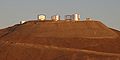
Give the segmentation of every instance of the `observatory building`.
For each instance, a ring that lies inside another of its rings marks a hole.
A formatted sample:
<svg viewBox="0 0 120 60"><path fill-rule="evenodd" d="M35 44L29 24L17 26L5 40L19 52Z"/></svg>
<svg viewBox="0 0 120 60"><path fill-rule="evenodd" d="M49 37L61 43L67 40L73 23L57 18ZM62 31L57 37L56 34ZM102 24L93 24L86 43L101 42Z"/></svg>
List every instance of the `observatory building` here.
<svg viewBox="0 0 120 60"><path fill-rule="evenodd" d="M45 19L46 21L46 15L45 14L41 14L37 16L38 20L44 21Z"/></svg>
<svg viewBox="0 0 120 60"><path fill-rule="evenodd" d="M51 18L53 21L57 21L60 20L60 16L58 15L53 15L55 16L51 16Z"/></svg>
<svg viewBox="0 0 120 60"><path fill-rule="evenodd" d="M76 21L80 21L80 14L74 13L76 14L66 15L65 16L64 20L69 20ZM37 20L38 20L42 21L47 20L46 17L46 15L44 14L38 14L37 16ZM54 21L59 21L61 19L60 16L61 15L53 15L52 17L51 15L51 20Z"/></svg>

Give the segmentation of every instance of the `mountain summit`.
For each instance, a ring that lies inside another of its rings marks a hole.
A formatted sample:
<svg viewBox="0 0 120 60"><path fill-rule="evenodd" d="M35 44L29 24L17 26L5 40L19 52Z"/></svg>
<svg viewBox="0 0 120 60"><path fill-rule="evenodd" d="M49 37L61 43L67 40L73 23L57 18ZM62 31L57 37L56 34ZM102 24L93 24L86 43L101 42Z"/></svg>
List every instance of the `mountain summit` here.
<svg viewBox="0 0 120 60"><path fill-rule="evenodd" d="M96 60L101 59L105 60L109 58L109 59L114 60L120 59L120 37L120 32L116 30L110 28L105 25L99 21L61 21L49 21L51 20L41 21L36 20L32 21L28 21L22 24L17 24L11 27L10 27L3 29L0 30L0 60L85 60L89 59L92 60L92 59Z"/></svg>

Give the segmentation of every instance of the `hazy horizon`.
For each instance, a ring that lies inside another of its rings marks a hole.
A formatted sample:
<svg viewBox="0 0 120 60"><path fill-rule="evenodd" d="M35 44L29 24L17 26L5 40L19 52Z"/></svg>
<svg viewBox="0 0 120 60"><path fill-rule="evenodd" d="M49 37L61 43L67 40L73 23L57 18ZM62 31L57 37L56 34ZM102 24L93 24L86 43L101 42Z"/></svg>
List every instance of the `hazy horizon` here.
<svg viewBox="0 0 120 60"><path fill-rule="evenodd" d="M86 18L86 17L90 17L94 19L98 20L102 22L109 27L114 28L120 30L120 7L119 9L120 4L120 0L106 0L108 1L104 0L72 0L68 1L64 0L28 0L30 1L26 0L1 0L0 3L0 29L10 26L14 25L18 23L23 20L30 20L35 19L37 18L37 14L45 14L47 15L47 19L51 19L49 18L53 15L59 14L62 18L63 20L64 16L64 15L76 13L78 13L82 16L81 17L82 20Z"/></svg>

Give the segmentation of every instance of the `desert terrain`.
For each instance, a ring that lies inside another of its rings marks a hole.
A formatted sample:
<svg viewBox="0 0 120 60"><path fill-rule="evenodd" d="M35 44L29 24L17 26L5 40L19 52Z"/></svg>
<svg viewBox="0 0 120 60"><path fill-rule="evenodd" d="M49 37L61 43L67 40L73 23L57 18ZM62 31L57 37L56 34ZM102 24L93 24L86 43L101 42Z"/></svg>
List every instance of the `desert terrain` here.
<svg viewBox="0 0 120 60"><path fill-rule="evenodd" d="M0 30L0 60L120 60L120 31L118 31L114 29L108 27L101 22L99 21L48 21L50 20L45 21L41 21L33 20L34 21L29 21L23 24L17 24L13 26L3 29Z"/></svg>

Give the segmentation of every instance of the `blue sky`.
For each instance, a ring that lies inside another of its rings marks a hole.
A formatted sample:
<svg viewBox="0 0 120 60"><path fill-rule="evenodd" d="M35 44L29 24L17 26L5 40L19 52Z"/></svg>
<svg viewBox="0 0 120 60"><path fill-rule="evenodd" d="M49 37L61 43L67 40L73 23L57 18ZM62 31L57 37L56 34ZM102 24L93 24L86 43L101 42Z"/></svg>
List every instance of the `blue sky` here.
<svg viewBox="0 0 120 60"><path fill-rule="evenodd" d="M120 0L0 0L0 29L13 25L17 23L22 20L26 20L27 22L27 20L36 19L37 14L46 14L48 19L50 19L51 16L57 14L61 15L61 16L63 20L64 15L76 13L80 13L81 17L81 19L85 19L86 17L90 17L94 19L98 20L102 22L108 26L112 28L119 29L120 31Z"/></svg>

